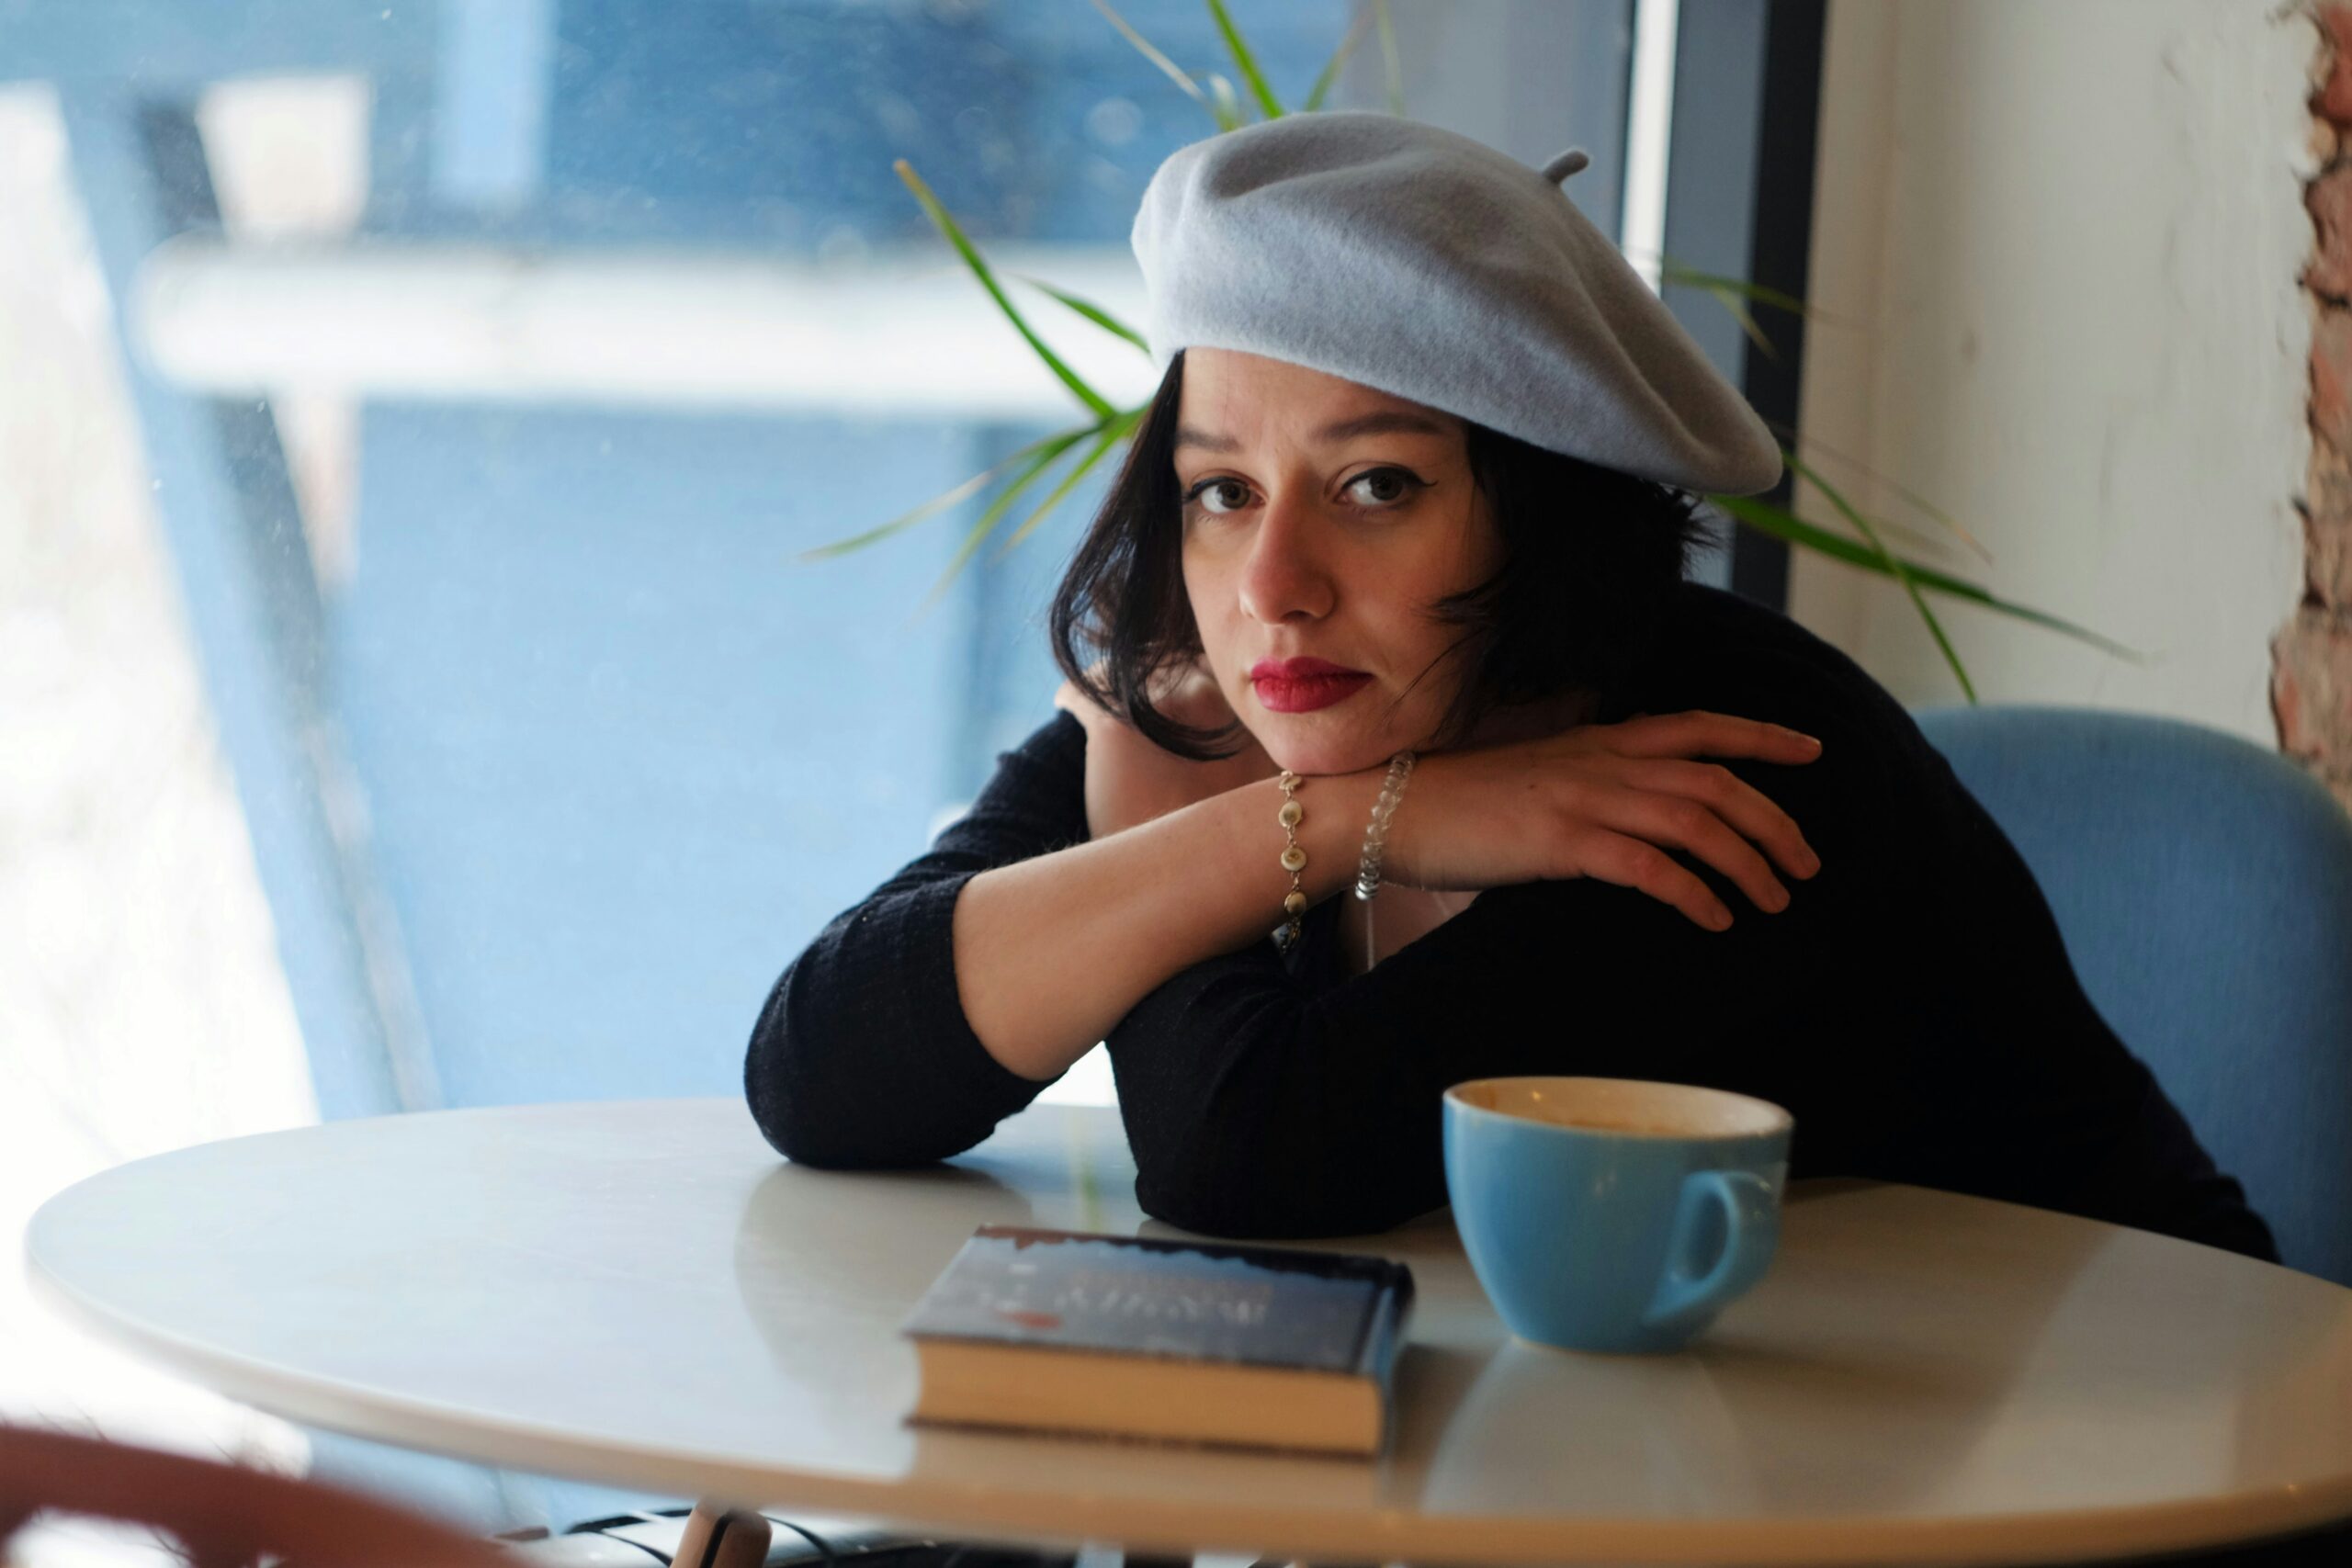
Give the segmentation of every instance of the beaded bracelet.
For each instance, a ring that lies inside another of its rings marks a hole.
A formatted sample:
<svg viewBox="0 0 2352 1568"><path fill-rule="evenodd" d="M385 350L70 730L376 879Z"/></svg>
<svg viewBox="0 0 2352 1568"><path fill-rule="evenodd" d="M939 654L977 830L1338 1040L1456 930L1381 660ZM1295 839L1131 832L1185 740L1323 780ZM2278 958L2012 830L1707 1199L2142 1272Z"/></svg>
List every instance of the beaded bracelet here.
<svg viewBox="0 0 2352 1568"><path fill-rule="evenodd" d="M1392 760L1380 794L1374 805L1361 853L1355 896L1360 901L1373 900L1380 882L1380 863L1388 829L1415 762L1415 754L1409 750L1397 753Z"/></svg>
<svg viewBox="0 0 2352 1568"><path fill-rule="evenodd" d="M1298 845L1297 828L1303 820L1303 807L1293 795L1303 781L1295 772L1283 769L1278 783L1285 799L1277 815L1285 834L1286 845L1280 856L1281 866L1291 874L1291 888L1283 900L1286 921L1273 932L1278 949L1286 952L1299 939L1302 924L1301 918L1308 901L1303 890L1302 874L1306 863L1306 852Z"/></svg>

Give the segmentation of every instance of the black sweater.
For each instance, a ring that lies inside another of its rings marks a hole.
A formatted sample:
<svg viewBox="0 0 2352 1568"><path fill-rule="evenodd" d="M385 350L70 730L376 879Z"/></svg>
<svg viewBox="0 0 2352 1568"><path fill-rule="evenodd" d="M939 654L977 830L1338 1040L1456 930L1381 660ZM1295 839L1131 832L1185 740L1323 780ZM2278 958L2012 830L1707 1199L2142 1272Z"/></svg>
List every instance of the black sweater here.
<svg viewBox="0 0 2352 1568"><path fill-rule="evenodd" d="M2270 1233L2082 992L2046 902L2016 851L1897 702L1849 660L1787 618L1724 592L1686 583L1658 648L1600 717L1702 708L1782 723L1822 739L1820 758L1796 766L1723 760L1791 813L1823 862L1779 915L1764 912L1711 868L1679 852L1735 912L1730 930L1711 932L1645 894L1589 878L1499 886L1361 976L1341 967L1332 898L1307 912L1303 940L1286 955L1266 939L1182 970L1139 1000L1106 1037L1144 1210L1182 1228L1232 1237L1303 1237L1375 1233L1444 1203L1440 1095L1455 1081L1507 1074L1589 1074L1708 1084L1764 1097L1794 1114L1791 1175L1853 1175L1899 1180L2078 1213L2275 1259ZM1084 840L1084 729L1060 712L1000 762L975 805L921 856L827 926L780 977L752 1032L745 1071L750 1107L770 1143L794 1161L842 1168L933 1162L969 1148L1043 1088L996 1063L967 1025L955 983L950 919L961 886L978 872Z"/></svg>

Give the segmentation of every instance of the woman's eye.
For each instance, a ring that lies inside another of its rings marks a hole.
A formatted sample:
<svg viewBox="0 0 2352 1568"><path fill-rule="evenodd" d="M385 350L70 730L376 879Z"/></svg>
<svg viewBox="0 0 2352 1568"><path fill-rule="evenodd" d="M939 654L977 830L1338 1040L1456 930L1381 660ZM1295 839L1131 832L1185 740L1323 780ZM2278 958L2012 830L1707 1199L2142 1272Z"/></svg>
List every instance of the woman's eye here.
<svg viewBox="0 0 2352 1568"><path fill-rule="evenodd" d="M1426 487L1428 482L1399 468L1385 467L1368 470L1347 482L1344 489L1364 496L1363 503L1372 510L1389 510L1400 505L1410 490ZM1183 500L1189 504L1201 502L1205 495L1231 487L1246 492L1248 487L1227 476L1204 479L1186 491ZM1223 516L1243 504L1238 501L1229 507L1207 505L1204 508L1211 515Z"/></svg>
<svg viewBox="0 0 2352 1568"><path fill-rule="evenodd" d="M1371 481L1380 481L1394 488L1386 494L1377 494L1368 491L1372 506L1385 508L1401 503L1409 491L1423 485L1425 481L1401 468L1385 467L1369 470L1349 481L1348 489L1353 490Z"/></svg>
<svg viewBox="0 0 2352 1568"><path fill-rule="evenodd" d="M1201 481L1186 492L1184 499L1187 503L1196 502L1207 492L1223 489L1227 486L1240 488L1238 481L1227 478L1215 478ZM1211 515L1225 515L1224 511L1213 506L1207 509Z"/></svg>

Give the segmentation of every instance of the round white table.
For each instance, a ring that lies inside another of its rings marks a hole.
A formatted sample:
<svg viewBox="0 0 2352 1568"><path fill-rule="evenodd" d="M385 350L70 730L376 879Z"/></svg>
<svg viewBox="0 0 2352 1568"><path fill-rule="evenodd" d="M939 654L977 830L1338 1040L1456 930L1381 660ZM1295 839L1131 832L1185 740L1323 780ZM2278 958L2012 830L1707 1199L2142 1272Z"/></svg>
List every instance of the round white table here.
<svg viewBox="0 0 2352 1568"><path fill-rule="evenodd" d="M28 1230L35 1281L84 1323L201 1382L287 1417L486 1461L775 1509L820 1508L968 1536L1041 1542L1118 1541L1136 1551L1254 1551L1329 1562L1792 1563L2052 1561L2247 1539L2352 1515L2352 1291L2209 1248L2035 1210L1894 1185L1829 1181L1792 1187L1781 1254L1767 1279L1683 1354L1639 1359L1569 1354L1513 1341L1484 1299L1442 1213L1378 1236L1310 1244L1405 1259L1419 1285L1388 1455L1368 1461L910 1427L915 1363L896 1325L975 1225L990 1222L1181 1235L1139 1213L1114 1111L1036 1105L956 1161L916 1171L836 1173L783 1163L731 1100L461 1111L339 1123L200 1145L110 1169L54 1197Z"/></svg>

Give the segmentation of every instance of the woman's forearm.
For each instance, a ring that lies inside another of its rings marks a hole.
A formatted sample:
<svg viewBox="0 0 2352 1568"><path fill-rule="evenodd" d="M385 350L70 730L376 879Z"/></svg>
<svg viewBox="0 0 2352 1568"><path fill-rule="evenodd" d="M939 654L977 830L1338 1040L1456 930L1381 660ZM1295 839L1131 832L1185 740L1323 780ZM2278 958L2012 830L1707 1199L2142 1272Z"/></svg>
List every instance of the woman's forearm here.
<svg viewBox="0 0 2352 1568"><path fill-rule="evenodd" d="M987 1050L1011 1072L1044 1081L1058 1075L1097 1043L1137 1001L1170 976L1207 958L1261 941L1282 921L1282 902L1291 885L1278 860L1286 840L1277 818L1283 796L1270 777L1201 801L1121 832L980 873L965 886L953 912L955 976L966 1019ZM1311 904L1352 885L1363 830L1384 771L1308 777L1295 791L1304 814L1297 834L1307 857L1301 885Z"/></svg>

